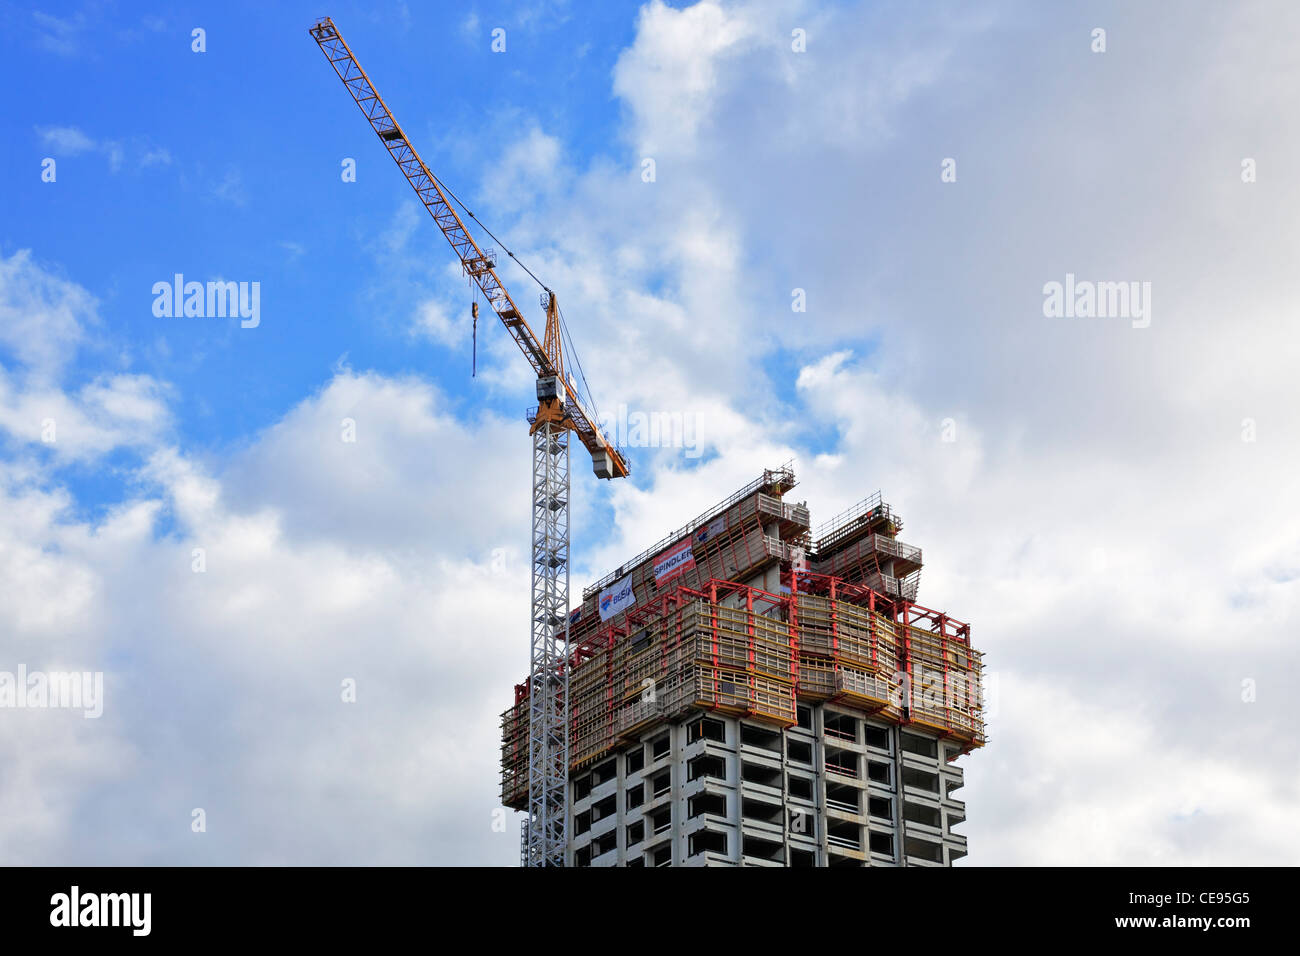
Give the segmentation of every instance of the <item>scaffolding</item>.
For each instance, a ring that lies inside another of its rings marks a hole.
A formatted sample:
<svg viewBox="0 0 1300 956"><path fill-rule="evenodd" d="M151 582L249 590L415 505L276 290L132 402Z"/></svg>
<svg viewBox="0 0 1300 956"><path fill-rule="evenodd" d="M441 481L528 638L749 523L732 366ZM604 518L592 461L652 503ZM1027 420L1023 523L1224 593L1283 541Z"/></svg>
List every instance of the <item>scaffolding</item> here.
<svg viewBox="0 0 1300 956"><path fill-rule="evenodd" d="M807 556L810 568L819 573L862 584L888 597L916 602L923 559L921 549L897 540L904 523L877 492L819 527L813 544Z"/></svg>
<svg viewBox="0 0 1300 956"><path fill-rule="evenodd" d="M767 470L759 479L584 591L583 603L569 613L569 643L559 667L569 686L567 723L570 769L579 769L636 740L650 727L697 712L723 713L781 728L797 723L799 702L832 702L891 723L915 726L956 742L961 753L984 745L982 654L970 646L970 625L915 603L915 583L921 567L921 550L895 540L902 521L876 493L821 528L814 544L806 504L786 503L780 497L795 484L792 470ZM539 703L527 681L516 687L514 704L502 716L502 800L518 810L528 805L529 708ZM632 583L633 604L602 619L599 606L602 591ZM663 558L688 549L691 557L665 573Z"/></svg>
<svg viewBox="0 0 1300 956"><path fill-rule="evenodd" d="M669 535L628 562L584 590L584 601L594 598L600 591L624 576L625 571L647 566L653 557L675 543L702 530L707 531L721 520L722 526L734 529L742 515L757 515L759 507L757 500L760 496L769 500L763 509L770 513L774 512L801 526L805 534L809 526L809 515L806 505L785 504L780 498L798 484L790 462L776 469L765 469L762 475L727 499L714 506L674 533Z"/></svg>
<svg viewBox="0 0 1300 956"><path fill-rule="evenodd" d="M831 701L895 724L915 724L960 744L962 752L985 745L981 691L982 655L969 644L969 626L941 612L888 598L864 586L809 572L788 572L788 593L777 594L729 581L711 580L703 590L679 586L605 627L570 651L570 743L572 768L576 770L635 740L650 726L697 711L725 713L781 728L796 724L799 701ZM516 703L503 714L502 794L504 805L517 807L527 791L528 686L516 687Z"/></svg>

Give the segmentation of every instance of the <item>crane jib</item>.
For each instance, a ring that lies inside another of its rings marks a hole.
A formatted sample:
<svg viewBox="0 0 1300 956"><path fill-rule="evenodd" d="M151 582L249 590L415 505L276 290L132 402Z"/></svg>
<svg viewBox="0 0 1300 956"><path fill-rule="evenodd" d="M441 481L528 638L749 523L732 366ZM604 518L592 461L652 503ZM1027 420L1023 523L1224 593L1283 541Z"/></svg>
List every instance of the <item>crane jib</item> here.
<svg viewBox="0 0 1300 956"><path fill-rule="evenodd" d="M461 262L464 273L474 281L539 378L553 376L563 383L564 392L569 396L565 409L569 424L592 456L594 468L600 477L625 477L629 472L625 457L605 438L568 385L562 365L552 357L525 320L494 270L495 260L483 252L464 225L436 179L419 156L331 20L324 18L310 29L310 33L423 204L430 213Z"/></svg>
<svg viewBox="0 0 1300 956"><path fill-rule="evenodd" d="M554 293L543 285L546 312L545 341L540 343L495 273L495 258L479 247L447 200L448 193L470 218L476 218L449 189L445 191L417 154L329 18L323 18L310 32L460 259L464 273L471 277L537 373L538 407L532 415L532 538L528 714L528 814L521 831L521 864L532 867L564 866L568 858L568 799L570 767L568 633L570 570L570 432L576 433L590 452L595 473L604 479L627 476L627 463L592 423L564 372L562 320Z"/></svg>

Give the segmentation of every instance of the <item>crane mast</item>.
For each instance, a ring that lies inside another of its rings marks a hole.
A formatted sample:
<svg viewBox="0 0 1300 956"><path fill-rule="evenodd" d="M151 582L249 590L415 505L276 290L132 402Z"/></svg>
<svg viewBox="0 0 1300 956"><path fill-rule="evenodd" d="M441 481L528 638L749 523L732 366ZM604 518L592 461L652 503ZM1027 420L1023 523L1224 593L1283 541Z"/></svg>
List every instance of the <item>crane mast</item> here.
<svg viewBox="0 0 1300 956"><path fill-rule="evenodd" d="M309 32L451 245L466 276L472 279L536 373L538 407L528 415L532 440L532 530L530 671L529 804L521 841L521 862L526 866L564 866L567 838L569 671L566 661L570 575L570 471L569 434L576 434L591 455L594 473L601 478L626 477L629 469L624 457L602 434L565 373L562 327L555 293L547 288L541 299L547 315L541 342L496 274L496 257L479 246L448 199L448 191L425 165L329 17L316 22Z"/></svg>

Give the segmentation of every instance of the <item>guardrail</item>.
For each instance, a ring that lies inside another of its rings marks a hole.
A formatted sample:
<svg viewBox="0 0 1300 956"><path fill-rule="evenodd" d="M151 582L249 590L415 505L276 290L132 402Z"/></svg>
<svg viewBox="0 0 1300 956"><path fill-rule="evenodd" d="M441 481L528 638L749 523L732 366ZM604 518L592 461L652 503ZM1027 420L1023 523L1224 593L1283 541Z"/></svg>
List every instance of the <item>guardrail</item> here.
<svg viewBox="0 0 1300 956"><path fill-rule="evenodd" d="M806 506L799 504L788 503L770 495L758 494L758 510L763 513L770 514L806 527L810 526L810 513Z"/></svg>
<svg viewBox="0 0 1300 956"><path fill-rule="evenodd" d="M681 528L645 550L630 561L623 562L617 570L609 573L583 590L584 601L616 580L624 573L632 570L671 545L719 516L736 504L763 488L779 482L785 487L792 487L796 481L791 462L776 469L765 469L762 475L722 502L714 506Z"/></svg>

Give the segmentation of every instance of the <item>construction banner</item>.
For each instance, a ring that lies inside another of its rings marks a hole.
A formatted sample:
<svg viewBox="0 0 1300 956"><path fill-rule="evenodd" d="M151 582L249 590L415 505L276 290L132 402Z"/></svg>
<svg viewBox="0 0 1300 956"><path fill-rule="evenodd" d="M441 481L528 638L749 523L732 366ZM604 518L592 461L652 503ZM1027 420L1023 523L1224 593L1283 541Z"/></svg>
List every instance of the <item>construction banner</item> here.
<svg viewBox="0 0 1300 956"><path fill-rule="evenodd" d="M661 587L668 581L695 567L695 562L691 548L692 544L691 540L686 540L671 548L655 559L653 567L655 578L656 586Z"/></svg>
<svg viewBox="0 0 1300 956"><path fill-rule="evenodd" d="M726 529L727 524L725 515L718 518L712 522L706 527L697 532L694 538L694 542L701 544L723 533Z"/></svg>
<svg viewBox="0 0 1300 956"><path fill-rule="evenodd" d="M600 592L598 604L601 620L605 621L616 616L636 604L635 592L629 575Z"/></svg>

